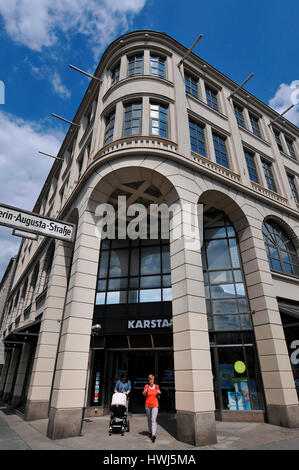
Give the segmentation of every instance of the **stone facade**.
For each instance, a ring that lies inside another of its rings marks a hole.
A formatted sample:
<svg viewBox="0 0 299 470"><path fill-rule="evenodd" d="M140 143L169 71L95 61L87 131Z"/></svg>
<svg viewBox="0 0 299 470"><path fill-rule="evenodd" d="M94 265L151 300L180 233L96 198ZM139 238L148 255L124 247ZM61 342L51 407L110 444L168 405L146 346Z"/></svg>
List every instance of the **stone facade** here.
<svg viewBox="0 0 299 470"><path fill-rule="evenodd" d="M63 162L55 161L33 211L73 222L77 227L75 245L39 237L38 241L23 240L13 284L2 320L1 338L16 340L15 329L29 331L33 322L39 321L37 347L29 382L24 417L29 420L49 417L48 436L55 439L79 434L86 406L90 375L89 357L101 241L97 228L97 206L107 202L113 192L144 181L143 190L151 185L160 190L160 202L180 205L184 229L193 229L185 214L199 203L225 212L237 233L249 301L263 387L266 420L273 424L298 427L299 423L298 399L277 298L282 297L299 303L298 277L271 272L261 228L265 220L274 220L286 230L298 251L299 223L299 207L288 181L288 175L292 174L298 187L299 164L289 153L286 138L291 139L294 152L299 159L298 129L289 122L276 121L274 130L279 132L283 150L278 149L271 123L277 114L242 88L232 99L230 95L237 85L193 53L188 56L181 67L176 66L187 49L165 34L141 31L128 34L112 43L104 53L95 73L103 83L92 80L73 120L81 126L77 130L70 128L57 156L65 158ZM179 439L199 446L215 442L215 401L203 269L201 252L188 244L188 235L174 236L176 217L171 220L170 247L175 385L175 401ZM25 340L19 366L16 362L16 350L9 349L0 379L0 393L12 392L14 398L19 397L29 356ZM124 117L127 103L143 104L136 125L140 127L135 135L125 135ZM158 103L167 109L167 135L155 134L152 110ZM203 130L204 152L196 152L190 145L189 121L196 122ZM129 64L133 54L143 54L143 68L140 74L128 76ZM219 164L215 141L218 135L225 141L227 166ZM244 150L254 156L257 181L253 181L248 172ZM271 165L276 190L270 189L263 168L265 159ZM160 75L153 75L151 62L156 55L163 58L164 68ZM242 108L244 125L238 125L234 110L235 103ZM212 107L207 93L211 88L217 98L217 107ZM111 71L119 64L119 80L112 83ZM188 91L188 75L197 87L197 94ZM259 135L251 128L253 114L259 122ZM115 113L111 138L107 138L111 113ZM12 376L17 365L19 369L15 383L15 391L11 390Z"/></svg>

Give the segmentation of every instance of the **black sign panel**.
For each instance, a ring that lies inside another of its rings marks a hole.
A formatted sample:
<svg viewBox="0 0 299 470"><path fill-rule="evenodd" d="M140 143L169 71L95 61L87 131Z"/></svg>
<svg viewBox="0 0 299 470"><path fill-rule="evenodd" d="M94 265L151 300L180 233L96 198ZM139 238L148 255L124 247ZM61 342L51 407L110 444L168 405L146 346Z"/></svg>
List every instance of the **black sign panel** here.
<svg viewBox="0 0 299 470"><path fill-rule="evenodd" d="M155 302L153 303L125 304L109 305L101 305L95 306L94 313L93 323L100 323L102 327L101 332L104 335L118 335L145 334L170 333L172 330L172 302Z"/></svg>

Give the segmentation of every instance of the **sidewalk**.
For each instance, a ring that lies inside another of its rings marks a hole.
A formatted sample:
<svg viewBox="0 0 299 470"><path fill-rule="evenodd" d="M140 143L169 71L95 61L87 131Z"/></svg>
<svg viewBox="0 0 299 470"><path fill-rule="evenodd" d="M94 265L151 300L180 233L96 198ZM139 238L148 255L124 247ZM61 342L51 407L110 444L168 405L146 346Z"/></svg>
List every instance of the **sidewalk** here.
<svg viewBox="0 0 299 470"><path fill-rule="evenodd" d="M84 422L82 436L63 439L53 441L46 437L48 419L26 422L16 414L5 414L2 407L0 411L0 450L115 450L221 450L299 450L299 429L289 429L262 423L242 423L216 422L218 443L212 446L200 447L194 447L176 440L176 425L175 416L160 416L157 432L157 441L153 444L146 434L147 424L145 415L130 417L131 430L123 436L118 434L108 435L109 416L93 418Z"/></svg>

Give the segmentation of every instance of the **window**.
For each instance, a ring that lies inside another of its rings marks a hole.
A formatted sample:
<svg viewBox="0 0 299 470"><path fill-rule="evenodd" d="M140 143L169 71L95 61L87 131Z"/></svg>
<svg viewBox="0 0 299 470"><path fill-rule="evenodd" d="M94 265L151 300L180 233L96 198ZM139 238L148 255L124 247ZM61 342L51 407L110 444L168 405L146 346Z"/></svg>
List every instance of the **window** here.
<svg viewBox="0 0 299 470"><path fill-rule="evenodd" d="M184 74L185 78L185 84L186 92L196 97L198 97L198 89L197 82L198 84L198 79L191 75L187 72L185 70Z"/></svg>
<svg viewBox="0 0 299 470"><path fill-rule="evenodd" d="M299 204L299 197L297 189L295 180L295 176L293 175L287 174L287 175L291 189L294 199L297 204Z"/></svg>
<svg viewBox="0 0 299 470"><path fill-rule="evenodd" d="M256 167L255 162L254 154L251 153L246 150L244 150L244 153L247 165L249 176L251 181L256 182L254 183L259 183L257 171Z"/></svg>
<svg viewBox="0 0 299 470"><path fill-rule="evenodd" d="M106 121L104 144L106 144L112 141L113 140L113 136L115 119L115 110L113 110L106 118L105 123Z"/></svg>
<svg viewBox="0 0 299 470"><path fill-rule="evenodd" d="M217 91L213 90L213 89L206 85L205 87L206 91L206 95L207 103L210 107L216 110L219 110L218 107Z"/></svg>
<svg viewBox="0 0 299 470"><path fill-rule="evenodd" d="M283 152L283 148L280 138L280 134L279 132L274 130L273 132L274 132L275 139L278 147L281 152Z"/></svg>
<svg viewBox="0 0 299 470"><path fill-rule="evenodd" d="M277 190L274 178L272 171L272 165L264 160L262 160L262 164L264 171L265 176L268 189L273 191L277 192Z"/></svg>
<svg viewBox="0 0 299 470"><path fill-rule="evenodd" d="M151 74L155 76L158 76L162 78L165 78L165 59L162 57L151 53L150 58Z"/></svg>
<svg viewBox="0 0 299 470"><path fill-rule="evenodd" d="M167 137L167 107L164 105L157 103L150 103L150 126L151 134L154 135L159 135L163 137Z"/></svg>
<svg viewBox="0 0 299 470"><path fill-rule="evenodd" d="M260 137L261 137L261 134L259 124L259 119L251 114L249 112L250 123L251 121L252 132L256 135Z"/></svg>
<svg viewBox="0 0 299 470"><path fill-rule="evenodd" d="M285 138L288 149L289 154L292 158L296 160L296 156L293 145L293 141L286 137Z"/></svg>
<svg viewBox="0 0 299 470"><path fill-rule="evenodd" d="M77 159L78 173L78 178L80 178L81 173L83 164L84 156L84 151L80 156L78 160Z"/></svg>
<svg viewBox="0 0 299 470"><path fill-rule="evenodd" d="M111 71L111 86L119 81L120 73L120 63L118 63Z"/></svg>
<svg viewBox="0 0 299 470"><path fill-rule="evenodd" d="M223 409L227 411L243 411L262 410L264 407L262 391L262 386L255 345L254 334L250 331L246 332L224 332L210 333L211 355L216 409ZM243 370L236 370L235 367L236 362L241 362L244 366Z"/></svg>
<svg viewBox="0 0 299 470"><path fill-rule="evenodd" d="M204 212L204 242L202 251L203 261L204 281L205 285L207 310L209 321L209 329L215 331L252 329L249 306L239 250L238 241L234 228L224 213L214 208L212 208Z"/></svg>
<svg viewBox="0 0 299 470"><path fill-rule="evenodd" d="M299 277L299 260L294 246L288 234L275 222L271 220L263 223L263 235L268 257L268 259L271 270L281 272Z"/></svg>
<svg viewBox="0 0 299 470"><path fill-rule="evenodd" d="M138 55L134 55L128 58L128 76L142 75L143 73L143 54L136 54Z"/></svg>
<svg viewBox="0 0 299 470"><path fill-rule="evenodd" d="M204 126L200 125L201 124L194 122L196 121L189 120L189 127L190 133L191 147L192 151L196 152L204 156L206 155L205 148Z"/></svg>
<svg viewBox="0 0 299 470"><path fill-rule="evenodd" d="M245 127L245 125L243 113L243 108L235 104L234 105L234 110L237 122L239 126Z"/></svg>
<svg viewBox="0 0 299 470"><path fill-rule="evenodd" d="M124 127L123 134L124 136L137 135L141 135L142 112L142 102L134 102L125 105L124 110Z"/></svg>
<svg viewBox="0 0 299 470"><path fill-rule="evenodd" d="M89 124L91 121L93 114L92 115L93 106L91 105L88 110L86 114L85 113L86 120L86 124L87 122L86 127L90 126L89 125Z"/></svg>
<svg viewBox="0 0 299 470"><path fill-rule="evenodd" d="M109 240L107 239L102 242L101 247L96 300L96 305L130 303L158 302L171 300L171 287L170 264L169 241L160 239L156 240L146 239L148 240Z"/></svg>
<svg viewBox="0 0 299 470"><path fill-rule="evenodd" d="M226 138L223 137L213 132L213 139L216 158L217 163L228 168L229 168L228 158L227 154L226 143Z"/></svg>

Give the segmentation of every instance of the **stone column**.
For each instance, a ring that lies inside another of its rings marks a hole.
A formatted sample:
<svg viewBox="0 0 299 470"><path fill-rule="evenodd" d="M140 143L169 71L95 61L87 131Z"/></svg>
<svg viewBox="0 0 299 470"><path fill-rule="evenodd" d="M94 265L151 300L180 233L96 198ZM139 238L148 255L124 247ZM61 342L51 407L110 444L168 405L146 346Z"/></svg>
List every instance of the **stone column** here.
<svg viewBox="0 0 299 470"><path fill-rule="evenodd" d="M19 367L15 385L12 401L12 407L16 407L18 404L21 398L23 386L25 380L26 372L27 367L30 356L30 352L31 346L29 342L23 344L22 352L21 355L19 363Z"/></svg>
<svg viewBox="0 0 299 470"><path fill-rule="evenodd" d="M60 328L67 288L68 275L72 252L72 244L60 241L56 241L56 245L52 268L48 284L46 302L40 329L36 352L33 366L25 412L25 419L29 420L47 418L48 414L49 402L58 344Z"/></svg>
<svg viewBox="0 0 299 470"><path fill-rule="evenodd" d="M2 400L4 390L6 383L7 375L10 364L12 354L12 350L8 350L5 354L5 362L2 368L0 379L0 397Z"/></svg>
<svg viewBox="0 0 299 470"><path fill-rule="evenodd" d="M19 365L18 358L19 360L19 350L15 347L12 352L12 355L9 367L6 381L3 393L2 400L5 402L9 397L12 391L13 384L15 372Z"/></svg>
<svg viewBox="0 0 299 470"><path fill-rule="evenodd" d="M239 235L242 258L252 315L262 376L264 386L268 423L288 427L299 427L299 412L298 399L296 391L286 343L276 297L278 293L274 289L272 278L264 243L259 212L252 207L247 206L244 210L247 216L247 220L243 216L237 221L233 221Z"/></svg>
<svg viewBox="0 0 299 470"><path fill-rule="evenodd" d="M198 232L196 236L197 246L190 244L190 239L184 235L175 240L174 229L176 222L174 217L172 222L170 250L171 262L173 321L175 381L176 395L177 428L179 440L196 446L212 444L216 442L215 408L211 359L205 298L201 253ZM183 220L184 230L190 222Z"/></svg>
<svg viewBox="0 0 299 470"><path fill-rule="evenodd" d="M82 421L86 388L86 382L91 331L94 307L100 243L100 238L96 236L93 216L84 205L80 211L81 215L79 220L69 287L60 344L52 398L51 403L47 435L52 439L56 439L79 435Z"/></svg>

